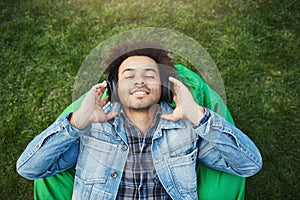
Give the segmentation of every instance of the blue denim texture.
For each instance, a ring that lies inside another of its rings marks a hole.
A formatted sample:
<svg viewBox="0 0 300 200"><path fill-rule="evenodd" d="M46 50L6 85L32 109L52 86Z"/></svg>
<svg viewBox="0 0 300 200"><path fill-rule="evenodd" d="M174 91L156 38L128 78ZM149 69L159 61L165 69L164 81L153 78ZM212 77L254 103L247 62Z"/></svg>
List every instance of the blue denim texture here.
<svg viewBox="0 0 300 200"><path fill-rule="evenodd" d="M31 141L17 162L17 170L19 174L28 179L33 180L39 178L51 176L70 168L76 165L76 171L74 184L73 199L115 199L128 153L128 145L125 130L118 116L108 122L91 124L84 130L79 130L71 126L68 120L68 114L59 119ZM214 169L245 177L254 176L262 167L262 159L259 150L251 140L240 130L212 111L206 109L210 116L206 122L195 127L187 120L182 120L175 122L161 119L153 137L152 154L155 169L162 184L172 199L180 200L197 199L197 183L196 166L198 162ZM112 110L117 111L121 108L119 104L107 104L104 109L106 113ZM161 103L162 113L170 113L174 110L167 103Z"/></svg>

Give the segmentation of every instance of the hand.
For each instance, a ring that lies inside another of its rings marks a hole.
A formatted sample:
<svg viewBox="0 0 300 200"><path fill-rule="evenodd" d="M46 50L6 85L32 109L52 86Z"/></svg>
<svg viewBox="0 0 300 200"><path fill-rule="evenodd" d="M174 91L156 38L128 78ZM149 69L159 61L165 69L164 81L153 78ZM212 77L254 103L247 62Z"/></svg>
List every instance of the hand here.
<svg viewBox="0 0 300 200"><path fill-rule="evenodd" d="M193 125L197 125L204 115L204 108L198 105L194 100L192 95L189 90L183 83L176 79L171 77L169 77L169 82L170 80L173 84L174 88L174 94L173 99L176 104L176 108L174 109L173 113L169 114L163 114L161 117L167 120L177 121L182 119L184 118L189 120Z"/></svg>
<svg viewBox="0 0 300 200"><path fill-rule="evenodd" d="M79 109L73 113L70 119L70 124L75 127L79 129L83 129L92 123L103 122L105 122L113 118L117 113L115 112L111 112L107 114L104 113L102 108L105 106L108 101L108 97L101 99L107 85L106 81L103 82L92 87L91 89L83 100L81 105Z"/></svg>

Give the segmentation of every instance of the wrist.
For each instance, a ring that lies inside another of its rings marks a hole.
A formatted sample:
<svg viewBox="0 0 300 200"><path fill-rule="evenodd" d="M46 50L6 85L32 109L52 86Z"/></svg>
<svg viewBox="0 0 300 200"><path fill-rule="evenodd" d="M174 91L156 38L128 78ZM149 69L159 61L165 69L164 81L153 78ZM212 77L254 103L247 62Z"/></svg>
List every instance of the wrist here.
<svg viewBox="0 0 300 200"><path fill-rule="evenodd" d="M85 129L85 127L89 124L82 122L84 121L80 120L81 119L77 117L80 116L77 112L77 111L73 113L69 116L69 121L70 125L76 128L81 130Z"/></svg>
<svg viewBox="0 0 300 200"><path fill-rule="evenodd" d="M194 118L193 116L191 121L190 119L191 123L195 126L199 124L199 123L203 118L205 113L205 109L201 106L198 105L196 110Z"/></svg>

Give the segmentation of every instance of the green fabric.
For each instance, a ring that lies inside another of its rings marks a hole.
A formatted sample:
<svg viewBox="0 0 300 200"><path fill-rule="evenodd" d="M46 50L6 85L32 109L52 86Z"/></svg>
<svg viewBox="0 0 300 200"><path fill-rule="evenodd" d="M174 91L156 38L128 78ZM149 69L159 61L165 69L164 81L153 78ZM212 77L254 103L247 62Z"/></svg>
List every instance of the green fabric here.
<svg viewBox="0 0 300 200"><path fill-rule="evenodd" d="M198 193L199 199L204 200L222 200L226 199L231 200L236 199L240 200L244 199L245 191L245 178L233 175L208 168L202 165L197 166L198 184ZM223 116L226 120L234 125L234 122L229 110L223 101L221 97L204 82L197 74L185 67L181 65L175 65L181 80L188 86L198 104L210 109Z"/></svg>
<svg viewBox="0 0 300 200"><path fill-rule="evenodd" d="M245 189L245 178L214 170L201 165L197 166L198 184L198 191L199 199L204 200L222 200L226 199L231 200L236 199L240 200L244 199ZM183 81L190 89L198 104L213 110L218 113L231 123L234 124L232 117L227 107L219 95L206 84L198 75L182 65L175 65L179 75L179 79ZM72 196L75 169L73 168L51 177L38 179L34 181L34 199L39 200L70 200ZM67 107L59 117L66 114L74 111L78 109L84 97L84 95Z"/></svg>

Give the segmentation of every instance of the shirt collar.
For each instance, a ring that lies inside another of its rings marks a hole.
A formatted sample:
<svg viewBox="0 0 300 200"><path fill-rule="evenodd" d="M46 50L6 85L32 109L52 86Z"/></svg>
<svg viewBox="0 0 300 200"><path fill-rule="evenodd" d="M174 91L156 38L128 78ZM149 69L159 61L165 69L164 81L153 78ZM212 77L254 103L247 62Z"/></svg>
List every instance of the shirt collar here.
<svg viewBox="0 0 300 200"><path fill-rule="evenodd" d="M122 108L122 107L121 103L117 102L110 103L109 101L109 103L105 105L103 109L105 113L111 112L112 111L120 113L114 118L113 123L115 126L122 127L121 124L120 115ZM184 128L185 126L184 122L181 120L180 120L176 122L160 118L160 115L159 116L160 119L156 121L159 121L159 128L165 129L180 128ZM160 114L164 114L169 114L173 112L173 107L169 104L165 102L160 102L160 107L159 105L160 110Z"/></svg>

